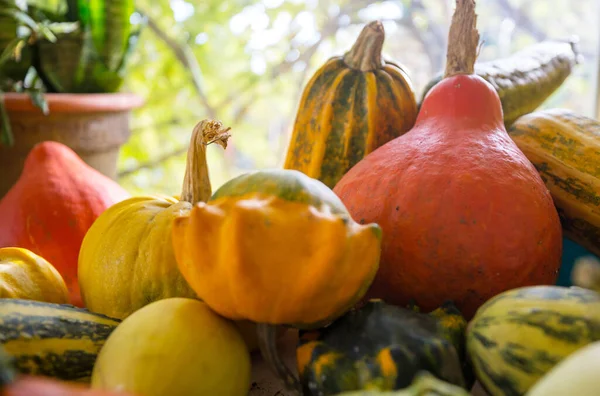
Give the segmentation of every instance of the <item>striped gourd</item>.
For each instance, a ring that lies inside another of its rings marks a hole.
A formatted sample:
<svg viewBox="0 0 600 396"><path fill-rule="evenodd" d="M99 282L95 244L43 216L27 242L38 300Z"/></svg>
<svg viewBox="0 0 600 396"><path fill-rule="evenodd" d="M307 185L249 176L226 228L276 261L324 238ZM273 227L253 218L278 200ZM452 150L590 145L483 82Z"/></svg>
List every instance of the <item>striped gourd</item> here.
<svg viewBox="0 0 600 396"><path fill-rule="evenodd" d="M554 200L566 236L583 246L595 254L600 256L600 122L565 109L550 109L536 112L520 117L508 130L511 137L540 173Z"/></svg>
<svg viewBox="0 0 600 396"><path fill-rule="evenodd" d="M366 155L385 143L407 132L414 124L417 114L417 105L411 81L404 69L393 62L382 60L382 48L385 36L382 22L374 21L364 28L350 51L344 55L331 58L315 73L305 88L299 104L291 139L284 165L284 169L295 169L321 181L332 189L339 179L354 165Z"/></svg>
<svg viewBox="0 0 600 396"><path fill-rule="evenodd" d="M20 299L0 299L0 343L8 354L14 358L16 367L21 373L48 376L66 380L81 381L85 382L89 380L98 352L110 334L118 326L119 321L69 305L56 304Z"/></svg>
<svg viewBox="0 0 600 396"><path fill-rule="evenodd" d="M546 373L564 358L587 344L600 339L600 294L586 289L574 287L570 288L555 286L532 286L507 291L491 299L480 308L467 329L467 350L479 381L492 396L505 396L522 395Z"/></svg>

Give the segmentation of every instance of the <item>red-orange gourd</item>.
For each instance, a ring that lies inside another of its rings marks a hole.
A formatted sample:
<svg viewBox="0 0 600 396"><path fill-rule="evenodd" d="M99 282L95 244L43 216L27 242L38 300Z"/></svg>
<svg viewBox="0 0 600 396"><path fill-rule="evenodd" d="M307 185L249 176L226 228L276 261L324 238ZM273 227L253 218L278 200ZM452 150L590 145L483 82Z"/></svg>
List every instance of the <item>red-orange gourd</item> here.
<svg viewBox="0 0 600 396"><path fill-rule="evenodd" d="M58 142L46 141L35 146L28 155L20 178L0 202L0 247L19 247L27 249L43 257L54 265L62 276L69 290L72 304L82 306L77 279L78 256L83 237L96 218L107 208L117 202L129 197L128 193L115 182L89 166L68 147Z"/></svg>
<svg viewBox="0 0 600 396"><path fill-rule="evenodd" d="M356 221L363 223L377 222L383 229L382 253L380 268L367 296L381 298L390 303L405 304L412 298L422 309L431 310L450 298L469 319L483 302L505 290L532 284L553 284L557 277L562 251L562 234L559 219L551 197L537 171L513 142L505 130L500 99L492 86L473 72L479 38L475 25L475 5L473 0L457 0L457 6L450 31L446 77L432 89L425 99L413 129L369 154L343 177L334 189Z"/></svg>

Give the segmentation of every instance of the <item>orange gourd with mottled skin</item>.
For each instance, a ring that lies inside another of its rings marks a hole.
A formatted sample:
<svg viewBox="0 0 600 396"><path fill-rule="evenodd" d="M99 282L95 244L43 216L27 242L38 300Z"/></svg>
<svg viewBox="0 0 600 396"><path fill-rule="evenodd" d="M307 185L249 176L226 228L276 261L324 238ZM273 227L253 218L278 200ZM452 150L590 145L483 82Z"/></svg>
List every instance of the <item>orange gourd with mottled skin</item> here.
<svg viewBox="0 0 600 396"><path fill-rule="evenodd" d="M473 0L457 0L457 9L450 32L446 78L434 87L426 97L414 128L406 134L379 148L351 169L334 188L356 221L378 223L383 229L383 243L380 269L368 295L396 304L407 304L411 298L425 310L432 310L449 298L470 318L483 302L505 290L533 284L553 284L556 280L561 259L562 235L559 219L551 197L537 171L509 137L504 127L500 99L492 86L473 72L478 43Z"/></svg>
<svg viewBox="0 0 600 396"><path fill-rule="evenodd" d="M87 231L99 215L107 208L117 202L129 197L128 193L114 181L89 166L68 147L58 142L46 141L35 146L28 155L20 178L0 202L0 247L19 247L27 249L43 257L54 265L62 276L69 290L72 305L82 306L77 276L78 256L82 241Z"/></svg>

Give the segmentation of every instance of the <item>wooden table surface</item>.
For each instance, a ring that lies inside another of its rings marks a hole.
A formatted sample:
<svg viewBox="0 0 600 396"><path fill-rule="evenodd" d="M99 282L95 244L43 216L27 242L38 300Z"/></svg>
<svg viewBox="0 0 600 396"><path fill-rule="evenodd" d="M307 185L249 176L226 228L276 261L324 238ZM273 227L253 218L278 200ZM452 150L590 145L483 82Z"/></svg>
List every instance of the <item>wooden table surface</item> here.
<svg viewBox="0 0 600 396"><path fill-rule="evenodd" d="M255 352L252 357L252 385L248 396L299 396L294 393L287 390L281 381L271 372L262 359L259 352ZM295 353L295 349L298 335L296 330L289 330L279 341L279 350L285 362L291 369L296 370ZM476 384L471 393L475 396L487 396L486 392L482 390L478 383Z"/></svg>

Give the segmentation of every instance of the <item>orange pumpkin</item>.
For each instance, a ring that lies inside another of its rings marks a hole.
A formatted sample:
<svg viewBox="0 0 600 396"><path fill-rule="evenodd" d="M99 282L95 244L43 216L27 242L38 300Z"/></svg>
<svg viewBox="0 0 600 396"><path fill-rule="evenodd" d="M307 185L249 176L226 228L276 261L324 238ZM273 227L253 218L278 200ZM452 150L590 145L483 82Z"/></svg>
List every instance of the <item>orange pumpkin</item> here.
<svg viewBox="0 0 600 396"><path fill-rule="evenodd" d="M473 73L478 44L474 0L459 0L450 31L446 77L429 92L423 103L414 128L371 153L349 171L334 188L354 218L362 222L377 222L384 229L380 269L368 295L396 305L405 305L412 299L424 310L432 310L451 299L469 319L480 305L502 291L528 285L555 283L561 261L562 235L560 221L551 196L538 172L505 131L500 99L492 85Z"/></svg>
<svg viewBox="0 0 600 396"><path fill-rule="evenodd" d="M27 249L43 257L54 265L62 276L69 290L72 304L82 306L77 277L77 266L80 247L85 234L97 217L109 206L128 197L128 193L115 182L89 166L68 147L58 142L46 141L35 146L27 157L22 174L17 182L0 201L0 247L19 247Z"/></svg>
<svg viewBox="0 0 600 396"><path fill-rule="evenodd" d="M200 202L174 220L172 229L174 253L181 273L198 296L216 312L232 320L248 320L259 323L257 327L261 352L269 365L291 387L299 389L298 381L281 360L276 350L275 339L277 325L291 325L295 327L312 329L327 324L344 313L362 298L377 271L380 251L381 232L377 224L359 224L352 219L338 197L323 183L295 170L274 169L248 173L228 181L216 191L208 202Z"/></svg>

